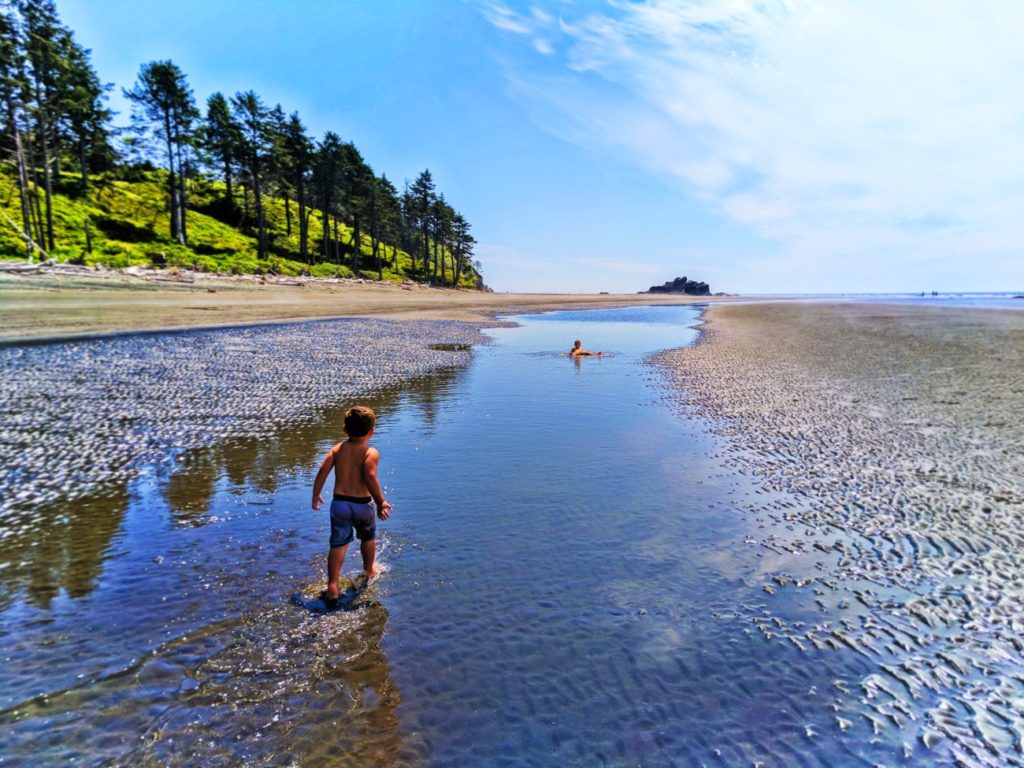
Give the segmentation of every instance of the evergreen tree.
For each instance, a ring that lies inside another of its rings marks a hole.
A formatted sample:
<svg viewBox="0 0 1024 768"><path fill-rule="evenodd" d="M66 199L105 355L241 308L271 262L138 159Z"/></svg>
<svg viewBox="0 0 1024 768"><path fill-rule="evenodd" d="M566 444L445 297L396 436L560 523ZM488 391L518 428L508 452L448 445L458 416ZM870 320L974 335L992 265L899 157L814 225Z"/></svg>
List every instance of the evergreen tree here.
<svg viewBox="0 0 1024 768"><path fill-rule="evenodd" d="M462 215L456 212L452 217L452 245L454 260L453 286L458 287L465 265L471 261L473 253L473 248L476 242L470 231L470 225Z"/></svg>
<svg viewBox="0 0 1024 768"><path fill-rule="evenodd" d="M442 285L447 282L446 267L446 252L450 247L449 242L451 238L451 221L454 211L447 203L442 193L435 200L431 208L431 223L433 239L433 268L430 281L434 282L438 280L440 269L440 281Z"/></svg>
<svg viewBox="0 0 1024 768"><path fill-rule="evenodd" d="M60 126L66 134L80 171L80 190L83 195L88 189L90 168L105 169L112 167L116 155L110 143L112 132L109 125L113 113L106 107L107 94L113 85L102 84L89 59L89 52L77 44L70 33L62 33L60 43L64 71L59 83Z"/></svg>
<svg viewBox="0 0 1024 768"><path fill-rule="evenodd" d="M273 147L273 136L271 128L270 113L254 91L238 92L231 101L234 117L240 127L240 162L246 182L253 191L257 222L257 241L258 259L265 260L268 254L268 248L265 215L263 203L263 186L270 161L270 154Z"/></svg>
<svg viewBox="0 0 1024 768"><path fill-rule="evenodd" d="M422 260L422 280L426 280L428 275L427 266L429 255L429 238L432 206L435 198L435 186L429 169L424 169L410 187L412 221L419 231ZM415 258L413 258L412 267L414 274L416 273Z"/></svg>
<svg viewBox="0 0 1024 768"><path fill-rule="evenodd" d="M221 92L216 92L207 99L207 113L201 136L201 144L206 151L215 161L222 173L226 188L226 199L232 208L235 204L233 188L233 170L241 146L241 129L233 117L228 101Z"/></svg>
<svg viewBox="0 0 1024 768"><path fill-rule="evenodd" d="M307 208L307 202L313 158L313 144L297 113L293 113L282 128L282 147L284 155L285 174L295 195L298 208L299 242L299 256L302 261L309 263L308 235L308 226L310 212Z"/></svg>
<svg viewBox="0 0 1024 768"><path fill-rule="evenodd" d="M139 133L151 133L163 140L168 177L168 184L171 237L182 245L186 244L184 187L178 183L178 175L184 173L182 166L182 145L192 139L192 122L197 115L194 99L184 74L172 61L152 61L142 65L137 81L131 90L124 90L124 96L133 102L133 125Z"/></svg>
<svg viewBox="0 0 1024 768"><path fill-rule="evenodd" d="M375 183L375 212L377 219L377 238L379 243L378 264L379 279L382 279L383 262L391 266L397 267L397 255L398 245L401 240L401 205L396 188L384 174ZM389 260L387 253L387 243L392 244L392 255Z"/></svg>
<svg viewBox="0 0 1024 768"><path fill-rule="evenodd" d="M24 24L24 44L28 65L28 90L30 97L26 105L34 123L34 144L39 149L43 172L45 203L45 228L40 234L40 239L45 241L49 250L55 249L52 203L54 167L57 157L57 151L54 145L54 126L58 112L56 98L57 83L62 67L62 62L57 42L62 30L53 0L26 0L18 5ZM36 164L31 156L31 142L29 148L30 156L29 165L34 176Z"/></svg>
<svg viewBox="0 0 1024 768"><path fill-rule="evenodd" d="M342 220L351 225L351 267L361 269L363 241L368 239L373 266L382 280L385 266L399 272L398 250L404 247L412 262L405 274L414 279L457 285L465 272L474 268L470 227L437 190L429 170L424 170L400 195L385 175L377 176L353 143L343 143L333 131L314 143L297 114L286 115L280 105L268 110L252 90L228 99L219 92L209 97L201 124L186 76L172 61L152 61L141 66L136 82L123 93L131 101L133 134L124 138L133 167L122 166L126 179L154 170L151 159L165 168L171 238L188 246L188 192L199 171L195 160L203 160L202 173L224 177L227 211L234 207L239 184L243 192L243 222L252 220L259 260L267 259L272 242L266 207L268 194L282 199L289 245L295 221L298 227L298 258L311 265L318 249L321 258L343 264ZM23 233L29 254L52 252L55 246L54 195L67 192L70 185L59 186L62 167L78 171L81 194L87 195L94 174L115 167L114 135L106 96L111 86L103 84L90 61L90 55L59 20L54 0L0 0L0 158L17 177L22 222L6 221ZM311 223L319 212L321 249L311 248ZM248 219L252 196L254 217Z"/></svg>
<svg viewBox="0 0 1024 768"><path fill-rule="evenodd" d="M313 174L313 183L322 217L322 259L340 263L340 250L337 237L337 227L336 204L342 173L342 143L339 136L332 132L327 132L318 146L315 154ZM330 222L333 215L335 234L332 238Z"/></svg>
<svg viewBox="0 0 1024 768"><path fill-rule="evenodd" d="M22 137L27 130L27 117L25 113L26 81L24 52L21 44L21 31L17 17L12 13L0 9L0 107L3 111L4 132L2 149L5 158L12 158L17 174L20 206L22 217L22 230L28 258L32 260L36 244L33 234L33 223L28 170Z"/></svg>
<svg viewBox="0 0 1024 768"><path fill-rule="evenodd" d="M363 230L372 201L375 177L373 172L353 143L349 142L341 146L342 168L342 200L344 208L352 224L351 262L354 270L361 266L362 254L361 250Z"/></svg>

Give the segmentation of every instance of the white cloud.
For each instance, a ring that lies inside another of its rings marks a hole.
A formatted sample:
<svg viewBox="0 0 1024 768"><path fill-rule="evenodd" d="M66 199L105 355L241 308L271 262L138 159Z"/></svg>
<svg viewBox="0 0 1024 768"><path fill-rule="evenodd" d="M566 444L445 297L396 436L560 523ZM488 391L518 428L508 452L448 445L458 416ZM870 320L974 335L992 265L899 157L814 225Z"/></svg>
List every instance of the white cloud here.
<svg viewBox="0 0 1024 768"><path fill-rule="evenodd" d="M510 86L534 119L564 139L593 148L610 148L674 179L713 210L783 245L783 262L794 267L814 261L818 266L838 269L969 266L987 257L1024 281L1024 203L1024 48L1018 38L1024 23L1024 4L915 1L893 3L862 0L697 0L612 3L604 12L584 14L562 5L560 18L506 9L488 14L496 26L542 44L559 69L528 67L510 75Z"/></svg>

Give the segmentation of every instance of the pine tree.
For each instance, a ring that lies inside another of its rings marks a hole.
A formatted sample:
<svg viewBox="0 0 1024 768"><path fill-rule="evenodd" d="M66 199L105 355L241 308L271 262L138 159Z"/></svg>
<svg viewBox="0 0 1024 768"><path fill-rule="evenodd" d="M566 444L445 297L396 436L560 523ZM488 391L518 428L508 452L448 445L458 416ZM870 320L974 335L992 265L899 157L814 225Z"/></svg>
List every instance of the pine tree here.
<svg viewBox="0 0 1024 768"><path fill-rule="evenodd" d="M362 255L361 249L363 229L372 202L374 174L353 143L349 142L341 146L342 168L342 199L344 208L352 224L351 262L354 270L360 268Z"/></svg>
<svg viewBox="0 0 1024 768"><path fill-rule="evenodd" d="M452 218L452 240L453 254L455 262L454 267L453 286L458 287L465 265L471 261L476 240L470 233L470 225L462 215L456 212Z"/></svg>
<svg viewBox="0 0 1024 768"><path fill-rule="evenodd" d="M34 238L28 169L22 137L27 130L27 119L25 112L26 80L24 51L20 44L21 32L17 18L12 14L0 10L0 108L2 108L5 130L2 149L5 157L11 157L17 173L20 206L22 217L22 230L28 258L32 260L37 246Z"/></svg>
<svg viewBox="0 0 1024 768"><path fill-rule="evenodd" d="M133 102L133 126L141 133L151 133L163 140L167 168L171 237L183 245L186 243L185 220L185 201L183 195L183 186L179 185L177 176L186 172L181 163L183 144L192 140L192 122L198 113L184 73L169 60L150 62L142 65L137 81L131 90L124 90L124 96Z"/></svg>
<svg viewBox="0 0 1024 768"><path fill-rule="evenodd" d="M235 205L233 186L233 170L240 150L241 138L241 129L232 116L228 101L219 91L209 97L207 101L207 112L201 135L201 144L206 152L213 158L222 174L226 189L225 196L230 209Z"/></svg>
<svg viewBox="0 0 1024 768"><path fill-rule="evenodd" d="M83 195L88 191L90 167L108 168L113 165L115 154L110 144L111 132L109 125L113 113L106 107L107 94L113 85L102 84L89 59L89 52L78 45L70 33L61 34L60 45L64 70L58 82L58 103L61 113L58 124L67 136L69 145L73 146L80 173L80 190Z"/></svg>
<svg viewBox="0 0 1024 768"><path fill-rule="evenodd" d="M298 208L299 240L299 254L302 261L309 263L308 234L308 223L310 213L307 209L307 201L313 157L313 144L297 113L293 113L283 127L282 134L282 144L284 155L285 174L295 195Z"/></svg>
<svg viewBox="0 0 1024 768"><path fill-rule="evenodd" d="M337 134L329 131L324 136L317 148L314 161L313 182L322 217L322 258L326 261L340 262L340 252L336 237L331 236L330 220L333 214L335 221L335 233L337 228L336 205L341 177L342 162L341 153L342 142Z"/></svg>
<svg viewBox="0 0 1024 768"><path fill-rule="evenodd" d="M270 112L253 91L238 92L231 101L234 118L241 128L240 161L247 182L253 190L257 221L257 238L258 260L266 260L268 253L268 248L265 215L263 203L263 191L264 177L269 165L269 156L273 145L270 120Z"/></svg>
<svg viewBox="0 0 1024 768"><path fill-rule="evenodd" d="M57 151L54 145L54 124L58 115L55 94L62 63L57 41L62 31L55 6L52 0L25 0L19 7L24 25L24 36L26 57L29 65L27 82L31 101L27 101L28 112L34 119L34 139L41 155L45 200L45 228L40 234L40 239L45 239L48 249L52 251L55 247L52 204L54 167L57 157ZM35 164L30 157L29 164L34 175Z"/></svg>
<svg viewBox="0 0 1024 768"><path fill-rule="evenodd" d="M422 278L425 282L428 276L427 266L429 258L429 235L431 224L431 211L435 196L435 186L429 169L424 169L410 187L411 200L415 225L419 229L422 260ZM413 272L415 273L415 260L413 260Z"/></svg>

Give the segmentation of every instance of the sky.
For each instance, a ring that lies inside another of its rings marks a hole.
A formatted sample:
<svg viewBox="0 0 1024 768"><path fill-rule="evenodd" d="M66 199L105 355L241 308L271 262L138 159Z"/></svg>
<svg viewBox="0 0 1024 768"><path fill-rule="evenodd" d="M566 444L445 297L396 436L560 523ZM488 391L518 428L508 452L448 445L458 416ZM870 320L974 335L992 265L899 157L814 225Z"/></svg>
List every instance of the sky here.
<svg viewBox="0 0 1024 768"><path fill-rule="evenodd" d="M514 2L509 0L56 0L61 17L91 54L99 76L116 85L110 101L125 123L129 109L119 91L132 85L143 62L170 58L186 73L200 105L214 92L254 90L267 102L298 113L316 137L331 129L356 144L370 165L400 186L428 167L445 198L471 222L486 283L496 291L636 292L683 275L730 293L806 293L1024 290L1024 45L1024 2L952 0L646 0Z"/></svg>

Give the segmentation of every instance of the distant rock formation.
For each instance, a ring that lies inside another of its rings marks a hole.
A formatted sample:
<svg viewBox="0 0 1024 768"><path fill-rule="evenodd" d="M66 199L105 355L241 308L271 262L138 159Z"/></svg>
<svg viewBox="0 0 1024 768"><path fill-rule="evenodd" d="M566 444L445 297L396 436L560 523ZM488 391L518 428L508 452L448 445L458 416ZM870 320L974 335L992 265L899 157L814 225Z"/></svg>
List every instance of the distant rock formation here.
<svg viewBox="0 0 1024 768"><path fill-rule="evenodd" d="M691 280L685 277L678 277L671 281L667 282L660 286L652 286L647 293L681 294L703 296L710 295L710 289L707 283Z"/></svg>

